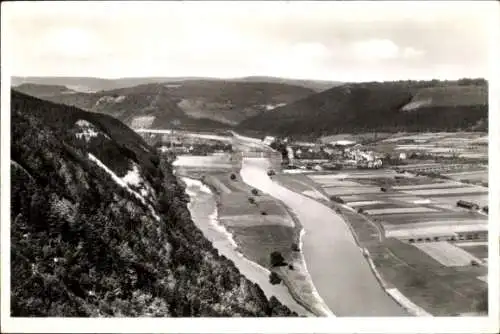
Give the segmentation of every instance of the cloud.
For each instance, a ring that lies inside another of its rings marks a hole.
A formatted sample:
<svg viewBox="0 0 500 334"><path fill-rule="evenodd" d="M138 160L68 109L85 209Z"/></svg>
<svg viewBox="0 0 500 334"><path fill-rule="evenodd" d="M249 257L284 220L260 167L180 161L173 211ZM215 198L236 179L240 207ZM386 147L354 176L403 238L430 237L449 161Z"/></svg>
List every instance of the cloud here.
<svg viewBox="0 0 500 334"><path fill-rule="evenodd" d="M392 41L388 39L371 39L369 40L361 41L353 43L351 47L352 49L353 55L361 60L370 60L389 59L393 59L398 57L400 51L398 46Z"/></svg>
<svg viewBox="0 0 500 334"><path fill-rule="evenodd" d="M7 17L12 44L2 49L8 50L13 60L12 72L17 75L86 75L106 77L138 75L174 76L185 75L235 76L244 75L270 75L340 80L366 80L386 78L411 78L417 76L431 77L437 74L464 76L481 76L488 72L488 14L493 12L488 4L421 2L313 2L222 2L204 4L200 2L172 2L124 3L112 2L74 3L54 2L49 6L35 2L11 2L1 18ZM433 71L436 63L448 68L439 72Z"/></svg>
<svg viewBox="0 0 500 334"><path fill-rule="evenodd" d="M387 39L370 39L368 40L355 42L351 46L352 53L357 58L361 60L368 61L387 60L400 58L403 59L409 59L418 58L424 55L425 51L412 47L401 48L391 40Z"/></svg>
<svg viewBox="0 0 500 334"><path fill-rule="evenodd" d="M424 55L425 53L425 51L411 47L407 47L403 49L402 54L403 58L418 58Z"/></svg>

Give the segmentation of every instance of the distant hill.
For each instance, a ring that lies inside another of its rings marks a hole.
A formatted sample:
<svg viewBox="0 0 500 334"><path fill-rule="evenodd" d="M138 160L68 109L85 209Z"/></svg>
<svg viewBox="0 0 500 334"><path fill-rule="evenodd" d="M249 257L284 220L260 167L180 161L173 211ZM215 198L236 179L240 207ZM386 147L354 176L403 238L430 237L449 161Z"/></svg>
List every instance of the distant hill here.
<svg viewBox="0 0 500 334"><path fill-rule="evenodd" d="M147 84L133 87L118 89L93 93L81 93L46 95L38 94L42 89L36 89L24 90L25 93L53 102L76 107L88 111L97 112L107 114L119 119L129 126L136 128L172 128L174 121L177 127L188 129L194 128L215 129L226 128L227 125L208 119L199 119L188 116L177 104L170 94L168 89L162 84ZM30 85L31 88L43 85Z"/></svg>
<svg viewBox="0 0 500 334"><path fill-rule="evenodd" d="M46 97L55 96L63 94L73 94L78 92L67 87L60 85L44 85L28 83L24 83L16 87L17 91L30 95L40 97Z"/></svg>
<svg viewBox="0 0 500 334"><path fill-rule="evenodd" d="M338 133L354 133L374 131L392 132L399 131L425 131L486 130L488 113L487 82L481 79L466 79L458 81L407 81L374 83L344 84L276 109L273 113L265 113L245 120L238 125L239 129L265 132L271 134L309 136L314 137Z"/></svg>
<svg viewBox="0 0 500 334"><path fill-rule="evenodd" d="M165 85L168 89L169 95L178 100L180 106L189 116L197 118L207 118L229 124L234 125L250 117L263 113L269 112L280 106L288 104L315 93L312 89L283 83L257 82L217 81L209 80L192 80L166 84Z"/></svg>
<svg viewBox="0 0 500 334"><path fill-rule="evenodd" d="M317 92L319 92L335 87L344 83L337 81L315 80L291 79L275 77L249 76L251 77L244 77L240 79L234 79L239 80L246 82L261 82L280 83L297 86L300 86L311 89Z"/></svg>
<svg viewBox="0 0 500 334"><path fill-rule="evenodd" d="M174 118L179 120L186 125L191 124L206 127L218 127L237 124L246 118L270 111L277 107L285 105L315 93L312 89L280 83L256 82L244 82L217 80L203 80L197 79L171 82L146 84L91 93L79 93L70 95L53 90L53 94L39 94L55 86L43 86L35 84L24 84L14 88L22 87L25 93L59 103L76 106L87 110L108 113L135 127L135 123L149 124L147 120L152 120L151 116L155 117L154 124L150 122L150 126L169 126L169 122Z"/></svg>
<svg viewBox="0 0 500 334"><path fill-rule="evenodd" d="M251 82L280 83L295 86L305 87L316 91L320 91L328 89L341 83L334 81L307 80L280 78L276 77L255 76L227 79L223 79L203 77L140 77L109 79L90 77L25 77L15 76L11 78L11 85L15 87L25 83L66 86L79 91L96 91L123 88L152 83L172 83L184 81L202 81Z"/></svg>
<svg viewBox="0 0 500 334"><path fill-rule="evenodd" d="M108 115L86 112L76 108L52 103L13 91L11 97L12 130L11 135L11 317L119 317L228 317L297 316L275 298L267 299L259 286L246 279L230 260L220 255L192 221L187 206L188 198L172 171L172 166L143 141L141 137L118 120Z"/></svg>

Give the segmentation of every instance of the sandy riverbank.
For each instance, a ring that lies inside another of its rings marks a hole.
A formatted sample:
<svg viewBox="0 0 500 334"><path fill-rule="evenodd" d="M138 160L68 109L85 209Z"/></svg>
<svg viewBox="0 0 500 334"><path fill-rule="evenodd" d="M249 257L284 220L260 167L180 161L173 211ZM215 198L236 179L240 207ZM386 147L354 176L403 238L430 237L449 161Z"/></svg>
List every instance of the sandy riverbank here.
<svg viewBox="0 0 500 334"><path fill-rule="evenodd" d="M256 283L260 286L267 298L274 296L282 303L301 316L313 316L315 315L298 303L291 295L288 288L284 285L272 285L269 281L269 270L250 260L238 252L237 245L232 235L218 220L218 215L217 204L214 195L209 187L198 180L185 177L180 178L186 185L186 192L190 197L190 202L188 205L193 220L198 227L219 252L222 255L234 262L239 271L252 282Z"/></svg>

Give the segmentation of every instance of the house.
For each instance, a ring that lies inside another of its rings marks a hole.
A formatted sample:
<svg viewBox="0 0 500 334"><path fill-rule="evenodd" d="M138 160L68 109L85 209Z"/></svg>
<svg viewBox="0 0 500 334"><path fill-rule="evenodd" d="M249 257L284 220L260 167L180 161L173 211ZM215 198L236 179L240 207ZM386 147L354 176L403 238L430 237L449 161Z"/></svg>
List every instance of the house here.
<svg viewBox="0 0 500 334"><path fill-rule="evenodd" d="M276 141L276 138L272 136L266 136L263 141L263 143L267 145L271 145L272 143Z"/></svg>
<svg viewBox="0 0 500 334"><path fill-rule="evenodd" d="M340 140L336 141L330 142L330 145L335 146L341 146L346 147L355 145L356 143L355 141L345 140Z"/></svg>

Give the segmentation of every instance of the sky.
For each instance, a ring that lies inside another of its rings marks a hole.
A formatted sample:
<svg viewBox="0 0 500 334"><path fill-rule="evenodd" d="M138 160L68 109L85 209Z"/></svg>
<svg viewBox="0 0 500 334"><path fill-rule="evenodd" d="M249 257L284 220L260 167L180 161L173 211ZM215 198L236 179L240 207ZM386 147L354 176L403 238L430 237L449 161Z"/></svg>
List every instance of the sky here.
<svg viewBox="0 0 500 334"><path fill-rule="evenodd" d="M139 2L45 2L2 2L2 32L6 37L10 73L19 76L88 76L108 78L153 76L158 77L196 76L229 78L255 75L339 81L373 81L417 79L456 79L464 77L488 77L490 36L489 29L494 24L498 25L498 5L495 1L425 2L396 1L310 2Z"/></svg>

